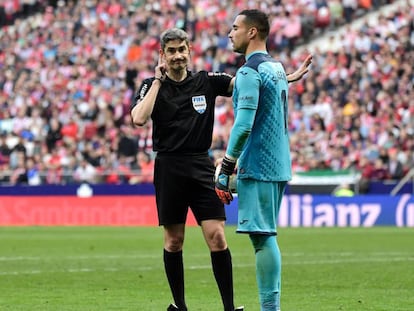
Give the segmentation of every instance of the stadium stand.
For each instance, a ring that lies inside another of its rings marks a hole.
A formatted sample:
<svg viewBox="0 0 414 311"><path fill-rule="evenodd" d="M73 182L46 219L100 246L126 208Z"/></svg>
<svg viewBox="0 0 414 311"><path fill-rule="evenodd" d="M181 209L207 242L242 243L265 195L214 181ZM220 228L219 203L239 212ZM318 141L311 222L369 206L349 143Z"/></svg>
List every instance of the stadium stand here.
<svg viewBox="0 0 414 311"><path fill-rule="evenodd" d="M0 27L11 25L13 25L16 19L20 19L25 18L39 12L43 11L47 4L47 1L28 0L23 1L19 0L3 0L0 4ZM55 1L48 1L52 5L56 6L57 2Z"/></svg>
<svg viewBox="0 0 414 311"><path fill-rule="evenodd" d="M135 91L143 79L153 74L152 69L158 55L158 37L161 31L172 26L185 27L193 38L193 68L234 73L243 60L231 50L227 37L234 14L243 8L259 6L273 16L269 45L274 56L282 61L288 72L297 67L314 42L318 42L311 71L303 80L293 85L290 90L290 127L294 172L360 170L364 182L402 178L414 164L414 122L413 79L414 9L409 1L394 2L391 10L387 1L322 0L284 1L196 1L189 7L182 1L149 1L81 0L77 1L24 1L35 6L31 11L19 6L10 7L20 1L5 1L2 7L0 40L0 182L6 184L59 184L80 182L92 173L92 183L135 183L151 181L152 155L151 125L141 128L132 128L129 118L129 106ZM232 122L231 100L219 97L216 108L216 123L211 151L212 158L222 156ZM340 32L338 26L347 31Z"/></svg>

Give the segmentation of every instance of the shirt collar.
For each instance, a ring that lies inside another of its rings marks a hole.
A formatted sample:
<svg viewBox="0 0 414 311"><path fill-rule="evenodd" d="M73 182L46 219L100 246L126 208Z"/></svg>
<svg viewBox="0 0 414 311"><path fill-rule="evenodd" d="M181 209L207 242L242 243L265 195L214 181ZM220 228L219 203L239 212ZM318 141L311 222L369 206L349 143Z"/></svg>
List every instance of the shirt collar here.
<svg viewBox="0 0 414 311"><path fill-rule="evenodd" d="M247 55L246 56L246 60L247 60L253 56L253 55L258 54L268 54L267 51L263 51L259 50L258 51L254 51Z"/></svg>

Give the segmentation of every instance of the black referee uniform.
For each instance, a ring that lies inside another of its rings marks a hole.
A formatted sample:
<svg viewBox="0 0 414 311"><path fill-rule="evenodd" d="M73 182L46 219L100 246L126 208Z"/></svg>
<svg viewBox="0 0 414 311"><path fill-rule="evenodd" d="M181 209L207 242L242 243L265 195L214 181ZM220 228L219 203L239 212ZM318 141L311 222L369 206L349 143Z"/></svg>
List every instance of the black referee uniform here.
<svg viewBox="0 0 414 311"><path fill-rule="evenodd" d="M215 168L207 152L211 146L214 121L214 111L216 96L231 96L228 90L232 76L224 73L214 73L203 71L192 74L189 70L186 79L180 82L174 81L166 77L159 90L151 117L153 122L153 147L157 155L155 160L154 179L159 225L163 225L185 223L189 206L198 222L209 219L225 219L225 213L224 206L216 195L214 187L214 174ZM131 109L143 98L149 89L154 78L143 80Z"/></svg>

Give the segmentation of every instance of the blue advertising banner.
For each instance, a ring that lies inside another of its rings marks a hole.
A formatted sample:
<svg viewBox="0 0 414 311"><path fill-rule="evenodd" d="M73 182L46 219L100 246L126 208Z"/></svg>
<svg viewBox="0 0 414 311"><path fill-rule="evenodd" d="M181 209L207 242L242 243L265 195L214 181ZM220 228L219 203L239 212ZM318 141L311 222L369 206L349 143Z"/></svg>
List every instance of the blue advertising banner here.
<svg viewBox="0 0 414 311"><path fill-rule="evenodd" d="M57 221L64 219L77 219L79 223L68 221L74 225L78 224L131 225L156 225L156 211L153 184L137 185L83 185L47 186L22 186L0 187L0 225L39 225L46 224L55 225L66 224L66 221ZM315 194L288 194L283 197L278 223L279 227L362 227L383 226L414 227L414 195L409 193L393 196L385 194L365 195L358 195L351 197L337 197L329 195ZM234 200L226 207L228 224L237 224L237 207L238 199L236 194ZM111 214L110 220L102 222L99 217L90 221L92 210L87 206L93 206L93 213L103 215L106 208ZM12 215L36 215L36 217L17 218ZM37 219L43 219L46 214L48 218L55 218L49 221L37 222ZM131 218L131 213L147 216ZM79 219L80 210L85 215L90 215L84 218ZM114 216L125 221L113 221Z"/></svg>
<svg viewBox="0 0 414 311"><path fill-rule="evenodd" d="M304 195L286 195L283 199L279 217L278 226L283 227L361 227L383 226L414 227L414 196L407 194L396 196L383 195L343 197L337 197L326 195L314 195L306 194ZM237 195L233 202L227 208L228 224L237 224Z"/></svg>

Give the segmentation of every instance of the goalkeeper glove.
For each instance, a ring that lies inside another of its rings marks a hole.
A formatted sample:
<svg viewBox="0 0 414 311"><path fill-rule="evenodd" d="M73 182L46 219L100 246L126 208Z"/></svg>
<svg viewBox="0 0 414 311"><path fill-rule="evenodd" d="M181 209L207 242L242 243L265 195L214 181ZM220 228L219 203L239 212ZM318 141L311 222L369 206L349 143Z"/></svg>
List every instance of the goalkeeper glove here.
<svg viewBox="0 0 414 311"><path fill-rule="evenodd" d="M225 156L222 161L221 168L216 180L215 189L216 192L221 201L225 204L229 204L233 199L233 197L229 187L230 181L230 176L233 174L236 163L236 161L228 158L229 157Z"/></svg>

